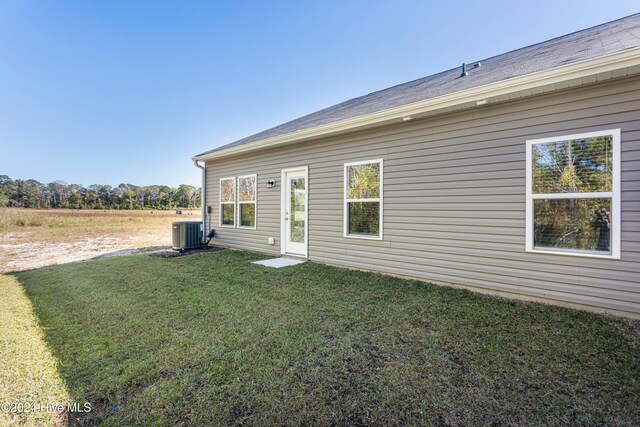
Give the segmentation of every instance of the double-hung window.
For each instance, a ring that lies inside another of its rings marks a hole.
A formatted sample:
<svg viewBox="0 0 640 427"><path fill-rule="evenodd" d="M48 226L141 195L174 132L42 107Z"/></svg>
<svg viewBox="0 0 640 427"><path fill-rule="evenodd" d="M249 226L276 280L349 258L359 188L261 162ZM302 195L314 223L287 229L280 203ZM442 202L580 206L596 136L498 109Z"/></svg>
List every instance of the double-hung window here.
<svg viewBox="0 0 640 427"><path fill-rule="evenodd" d="M527 141L526 251L614 258L620 258L620 129Z"/></svg>
<svg viewBox="0 0 640 427"><path fill-rule="evenodd" d="M371 160L344 164L344 236L374 239L383 239L383 159Z"/></svg>
<svg viewBox="0 0 640 427"><path fill-rule="evenodd" d="M220 227L235 227L235 220L236 216L235 212L236 196L236 178L234 177L220 179L219 203L220 207Z"/></svg>
<svg viewBox="0 0 640 427"><path fill-rule="evenodd" d="M239 221L239 228L249 228L256 229L256 195L257 191L256 187L257 175L249 175L247 176L242 176L238 177L238 199Z"/></svg>

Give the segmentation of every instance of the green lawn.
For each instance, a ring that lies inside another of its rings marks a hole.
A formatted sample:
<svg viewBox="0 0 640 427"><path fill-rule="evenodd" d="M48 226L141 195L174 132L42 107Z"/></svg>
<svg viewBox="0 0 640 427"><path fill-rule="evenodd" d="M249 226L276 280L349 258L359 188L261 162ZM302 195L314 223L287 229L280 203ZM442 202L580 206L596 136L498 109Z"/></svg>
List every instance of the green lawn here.
<svg viewBox="0 0 640 427"><path fill-rule="evenodd" d="M90 414L68 415L71 424L132 425L414 425L640 425L640 323L556 307L491 298L466 291L310 263L283 269L270 269L249 263L263 257L253 253L225 251L168 259L141 255L56 266L0 278L2 338L0 342L0 401L48 401L57 399L92 404ZM49 414L33 413L16 418L12 422L31 424L47 421Z"/></svg>

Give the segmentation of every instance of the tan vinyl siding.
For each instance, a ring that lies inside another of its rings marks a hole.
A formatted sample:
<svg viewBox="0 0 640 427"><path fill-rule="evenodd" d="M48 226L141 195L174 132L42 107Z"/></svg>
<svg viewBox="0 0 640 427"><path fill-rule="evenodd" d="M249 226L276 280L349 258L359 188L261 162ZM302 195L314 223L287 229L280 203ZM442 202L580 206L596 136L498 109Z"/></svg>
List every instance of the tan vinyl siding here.
<svg viewBox="0 0 640 427"><path fill-rule="evenodd" d="M584 305L615 311L640 314L640 78L634 77L550 94L402 123L377 129L240 154L207 162L207 205L213 206L211 225L217 230L216 244L279 255L281 174L283 168L309 166L309 260L479 288L486 290ZM525 140L530 139L579 133L612 128L622 129L621 158L622 260L614 260L531 253L525 252ZM382 241L343 238L343 163L384 158L384 237ZM257 230L219 228L219 178L257 173L258 183ZM277 180L276 188L266 189L268 179ZM275 237L276 245L267 245L267 237Z"/></svg>

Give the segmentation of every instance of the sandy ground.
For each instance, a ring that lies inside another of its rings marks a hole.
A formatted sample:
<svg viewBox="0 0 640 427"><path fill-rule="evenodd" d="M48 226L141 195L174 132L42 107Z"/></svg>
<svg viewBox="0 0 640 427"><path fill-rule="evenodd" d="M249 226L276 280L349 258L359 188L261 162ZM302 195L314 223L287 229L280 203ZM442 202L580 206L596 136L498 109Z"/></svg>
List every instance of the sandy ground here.
<svg viewBox="0 0 640 427"><path fill-rule="evenodd" d="M188 216L163 213L153 215L136 212L128 213L122 212L110 213L97 218L93 212L89 212L92 216L87 218L87 224L83 223L85 217L76 215L71 226L67 223L60 227L53 225L15 227L8 231L0 234L0 273L7 273L28 270L46 266L74 262L101 257L126 255L142 251L150 251L171 247L171 223L176 220L199 220L199 211Z"/></svg>
<svg viewBox="0 0 640 427"><path fill-rule="evenodd" d="M4 273L27 270L46 266L79 261L104 256L114 256L130 254L138 252L142 249L156 249L161 247L169 248L171 241L163 236L152 236L148 235L140 236L120 237L98 236L71 242L49 243L35 241L31 243L21 243L11 244L12 237L11 235L0 244L0 258L4 261L0 267L0 273Z"/></svg>

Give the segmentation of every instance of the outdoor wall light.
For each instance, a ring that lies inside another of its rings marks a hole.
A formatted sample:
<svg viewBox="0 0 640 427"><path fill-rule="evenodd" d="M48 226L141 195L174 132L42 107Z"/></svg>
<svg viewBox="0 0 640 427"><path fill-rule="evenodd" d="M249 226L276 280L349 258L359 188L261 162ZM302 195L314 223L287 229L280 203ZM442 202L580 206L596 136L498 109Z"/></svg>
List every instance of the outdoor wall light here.
<svg viewBox="0 0 640 427"><path fill-rule="evenodd" d="M274 188L276 185L276 181L272 179L267 181L267 188Z"/></svg>

